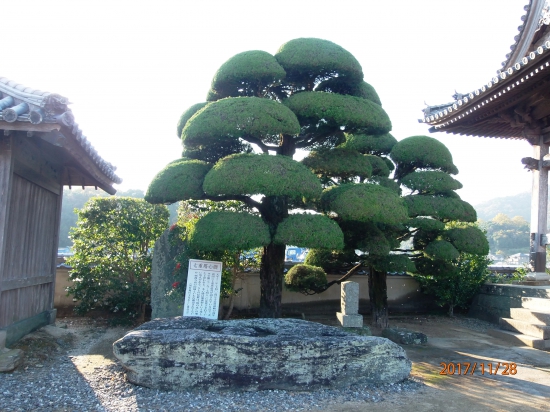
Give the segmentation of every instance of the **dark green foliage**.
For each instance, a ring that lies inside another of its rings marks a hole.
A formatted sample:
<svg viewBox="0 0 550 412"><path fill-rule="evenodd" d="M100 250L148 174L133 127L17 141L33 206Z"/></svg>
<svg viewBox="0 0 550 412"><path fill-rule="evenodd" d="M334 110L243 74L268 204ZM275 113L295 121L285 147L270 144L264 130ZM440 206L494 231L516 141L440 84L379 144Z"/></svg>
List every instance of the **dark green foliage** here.
<svg viewBox="0 0 550 412"><path fill-rule="evenodd" d="M433 138L426 136L412 136L399 141L392 149L390 156L397 166L395 178L400 179L418 169L432 169L441 171L452 174L457 174L458 170L453 163L452 156L444 144Z"/></svg>
<svg viewBox="0 0 550 412"><path fill-rule="evenodd" d="M299 292L307 294L311 291L318 291L326 287L327 281L327 276L324 270L320 267L303 264L299 264L292 267L285 275L285 285L290 291Z"/></svg>
<svg viewBox="0 0 550 412"><path fill-rule="evenodd" d="M435 240L427 245L424 251L425 255L432 259L437 260L441 260L448 261L456 259L459 257L459 251L450 243L444 240Z"/></svg>
<svg viewBox="0 0 550 412"><path fill-rule="evenodd" d="M481 255L462 253L459 258L454 261L454 264L447 263L444 265L439 266L439 270L431 270L429 262L423 262L423 274L416 277L422 286L425 292L434 295L441 306L445 305L449 305L449 316L453 315L454 307L458 307L467 308L473 298L487 278L489 274L487 267L491 262L485 255Z"/></svg>
<svg viewBox="0 0 550 412"><path fill-rule="evenodd" d="M305 214L292 214L280 223L277 228L277 232L273 241L277 244L293 245L302 247L315 248L342 249L344 245L343 235L337 223L323 215Z"/></svg>
<svg viewBox="0 0 550 412"><path fill-rule="evenodd" d="M392 179L387 177L378 176L374 176L368 181L372 183L378 184L389 189L395 193L399 195L401 195L401 189L400 185L396 181Z"/></svg>
<svg viewBox="0 0 550 412"><path fill-rule="evenodd" d="M409 217L426 216L430 216L441 220L445 222L456 220L456 221L475 222L476 218L475 210L468 203L456 198L451 198L435 196L414 195L404 197L409 213Z"/></svg>
<svg viewBox="0 0 550 412"><path fill-rule="evenodd" d="M320 83L314 90L317 91L331 92L346 95L350 95L369 100L377 104L381 105L380 99L374 88L369 84L363 81L358 83L350 83L344 79L338 77L336 78L331 78Z"/></svg>
<svg viewBox="0 0 550 412"><path fill-rule="evenodd" d="M284 105L272 100L255 97L240 97L223 99L210 103L188 121L182 132L182 140L185 145L205 145L215 143L221 138L244 138L249 137L260 138L268 142L278 141L280 134L297 135L301 130L297 119L293 112Z"/></svg>
<svg viewBox="0 0 550 412"><path fill-rule="evenodd" d="M206 102L202 102L204 103L199 103L195 104L190 107L181 115L177 125L177 134L178 138L181 138L182 131L186 124L189 119L196 113L201 109L209 103Z"/></svg>
<svg viewBox="0 0 550 412"><path fill-rule="evenodd" d="M415 265L406 254L388 254L390 255L380 256L372 260L372 264L375 270L388 273L413 273L417 270Z"/></svg>
<svg viewBox="0 0 550 412"><path fill-rule="evenodd" d="M375 176L387 178L391 172L389 168L387 163L385 162L383 158L373 155L367 154L363 156L365 156L368 160L372 167L372 175Z"/></svg>
<svg viewBox="0 0 550 412"><path fill-rule="evenodd" d="M325 190L321 198L322 206L324 210L337 213L340 218L344 220L353 220L363 222L375 222L383 224L399 224L408 221L407 210L403 201L396 193L389 189L379 185L369 184L363 184L359 185L351 184L345 184L337 187L331 187Z"/></svg>
<svg viewBox="0 0 550 412"><path fill-rule="evenodd" d="M275 55L275 58L287 73L287 79L292 82L304 82L309 81L312 83L330 77L338 77L347 80L351 83L357 83L361 81L363 77L362 69L359 63L353 55L340 46L329 41L315 38L298 38L283 44Z"/></svg>
<svg viewBox="0 0 550 412"><path fill-rule="evenodd" d="M170 163L160 172L155 177L149 186L145 198L148 203L159 204L173 203L177 201L191 199L197 199L203 197L202 185L206 175L212 166L200 160L193 160L179 159Z"/></svg>
<svg viewBox="0 0 550 412"><path fill-rule="evenodd" d="M417 171L407 175L401 179L401 184L402 184L413 191L419 194L439 194L460 189L463 187L461 183L453 178L447 173L439 171Z"/></svg>
<svg viewBox="0 0 550 412"><path fill-rule="evenodd" d="M113 197L107 198L93 198L88 201L82 210L78 211L78 219L76 227L70 232L74 243L74 256L67 259L67 264L71 266L70 278L74 284L67 290L78 302L74 311L78 314L85 314L95 308L103 308L128 318L134 318L138 315L144 316L145 306L150 302L150 277L152 260L150 250L158 238L168 226L168 210L165 206L151 205L140 199Z"/></svg>
<svg viewBox="0 0 550 412"><path fill-rule="evenodd" d="M184 150L182 152L182 157L184 158L200 160L210 163L215 163L222 158L233 154L244 153L251 153L252 149L251 145L239 139L229 138L221 138L214 143L204 146L196 145L198 146L184 146Z"/></svg>
<svg viewBox="0 0 550 412"><path fill-rule="evenodd" d="M390 244L384 235L384 233L374 224L370 223L363 228L361 228L360 239L355 246L363 252L366 252L370 255L381 256L388 255L392 248Z"/></svg>
<svg viewBox="0 0 550 412"><path fill-rule="evenodd" d="M312 151L309 156L303 159L302 163L311 169L315 173L322 176L330 176L342 178L348 178L358 176L362 179L370 177L372 172L372 167L368 159L357 151L353 150L338 148L330 150Z"/></svg>
<svg viewBox="0 0 550 412"><path fill-rule="evenodd" d="M342 144L342 147L359 151L364 154L369 154L379 156L389 154L397 142L397 141L389 132L381 135L368 135L355 133L353 134L345 133L346 142Z"/></svg>
<svg viewBox="0 0 550 412"><path fill-rule="evenodd" d="M439 260L434 260L430 258L426 257L419 257L415 259L415 265L417 269L417 273L421 276L431 276L435 278L439 278L444 279L445 276L457 276L458 272L458 268L451 262Z"/></svg>
<svg viewBox="0 0 550 412"><path fill-rule="evenodd" d="M439 232L445 230L445 224L438 220L430 218L424 218L416 217L418 218L413 218L409 220L406 224L409 228L416 228L421 229L428 232Z"/></svg>
<svg viewBox="0 0 550 412"><path fill-rule="evenodd" d="M484 233L478 228L474 226L467 227L459 227L447 230L444 233L444 237L448 240L461 252L480 255L487 255L489 252L489 243Z"/></svg>
<svg viewBox="0 0 550 412"><path fill-rule="evenodd" d="M331 273L336 272L344 266L349 265L349 262L355 262L359 260L354 250L348 249L343 251L339 251L324 249L310 249L304 262L305 264L309 265L322 267L327 273Z"/></svg>
<svg viewBox="0 0 550 412"><path fill-rule="evenodd" d="M218 162L206 176L204 183L204 189L207 194L218 195L263 194L267 196L277 196L284 195L294 197L304 197L310 199L320 198L321 186L316 176L305 166L286 156L277 156L249 154L239 154L226 157Z"/></svg>
<svg viewBox="0 0 550 412"><path fill-rule="evenodd" d="M247 250L262 246L268 245L271 241L268 226L264 223L260 217L245 213L241 213L221 211L216 211L207 214L196 222L196 224L190 229L188 237L190 245L193 249L201 251Z"/></svg>
<svg viewBox="0 0 550 412"><path fill-rule="evenodd" d="M240 53L232 57L223 64L216 73L212 81L211 89L215 94L218 99L227 97L250 96L255 96L260 97L265 86L277 83L285 78L286 74L284 69L280 66L274 56L264 51L254 50Z"/></svg>
<svg viewBox="0 0 550 412"><path fill-rule="evenodd" d="M386 133L391 130L391 122L385 111L378 105L368 100L357 97L323 92L301 92L291 96L283 102L288 108L294 112L302 124L316 124L322 121L326 122L326 126L337 128L343 127L351 129L361 128L367 133L377 134L380 133Z"/></svg>

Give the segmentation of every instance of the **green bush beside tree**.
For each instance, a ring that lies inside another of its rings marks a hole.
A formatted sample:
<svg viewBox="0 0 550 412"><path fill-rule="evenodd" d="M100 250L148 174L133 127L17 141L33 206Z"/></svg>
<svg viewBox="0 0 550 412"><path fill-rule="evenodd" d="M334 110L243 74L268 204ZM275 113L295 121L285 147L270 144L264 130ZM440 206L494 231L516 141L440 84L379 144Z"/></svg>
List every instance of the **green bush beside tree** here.
<svg viewBox="0 0 550 412"><path fill-rule="evenodd" d="M76 225L71 231L74 255L66 260L71 269L69 277L74 284L67 289L77 302L75 309L76 314L85 314L96 308L104 309L117 314L121 317L129 320L136 319L144 320L146 307L150 302L150 282L152 258L151 251L155 242L168 226L169 213L166 206L150 204L141 199L119 197L91 198L79 212Z"/></svg>

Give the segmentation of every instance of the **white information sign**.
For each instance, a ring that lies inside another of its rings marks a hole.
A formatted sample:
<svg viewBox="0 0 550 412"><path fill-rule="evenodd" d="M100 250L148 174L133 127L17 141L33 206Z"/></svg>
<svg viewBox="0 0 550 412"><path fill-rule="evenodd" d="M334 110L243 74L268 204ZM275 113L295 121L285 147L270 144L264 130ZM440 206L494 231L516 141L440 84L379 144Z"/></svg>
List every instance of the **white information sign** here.
<svg viewBox="0 0 550 412"><path fill-rule="evenodd" d="M222 266L222 262L189 259L189 265L187 283L184 303L183 316L196 316L211 319L218 319L218 314L221 282Z"/></svg>

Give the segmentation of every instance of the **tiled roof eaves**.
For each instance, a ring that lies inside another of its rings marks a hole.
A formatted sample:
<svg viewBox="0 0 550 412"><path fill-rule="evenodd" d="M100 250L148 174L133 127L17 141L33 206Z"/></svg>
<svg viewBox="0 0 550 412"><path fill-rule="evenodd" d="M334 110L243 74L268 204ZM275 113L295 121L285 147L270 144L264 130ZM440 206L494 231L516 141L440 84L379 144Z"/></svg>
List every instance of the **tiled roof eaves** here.
<svg viewBox="0 0 550 412"><path fill-rule="evenodd" d="M12 81L4 77L0 77L0 100L7 95L33 106L44 108L51 105L57 114L51 114L41 117L39 123L59 123L69 135L73 137L84 150L94 163L105 175L109 179L113 182L119 184L123 180L115 174L116 167L102 158L84 135L76 122L74 122L74 117L67 105L69 103L68 99L59 95L29 88ZM16 114L16 121L33 123L29 113ZM14 102L13 106L0 108L0 120L9 121L3 117L3 110L9 109L19 102ZM15 116L11 121L15 121Z"/></svg>
<svg viewBox="0 0 550 412"><path fill-rule="evenodd" d="M425 111L425 115L423 119L419 119L419 123L425 123L433 125L436 130L443 129L447 126L455 122L464 118L483 106L499 98L515 87L519 86L536 76L539 72L549 69L550 62L542 63L538 66L535 61L540 61L542 56L546 57L550 56L550 41L546 41L544 45L537 48L505 71L501 72L498 76L494 76L488 83L480 88L473 91L445 107L437 106L438 110L434 113L429 112L430 106ZM517 77L516 81L499 90L499 84L504 80ZM521 72L525 72L524 76Z"/></svg>
<svg viewBox="0 0 550 412"><path fill-rule="evenodd" d="M535 21L539 16L545 3L545 0L530 0L528 4L524 8L526 14L521 17L522 23L518 28L518 33L514 38L514 42L510 47L511 52L506 55L506 60L502 62L502 68L506 68L515 62L512 60L517 60L526 55L527 49L531 40L524 37L528 36L532 37L532 36L536 30L535 25L538 25L538 21Z"/></svg>

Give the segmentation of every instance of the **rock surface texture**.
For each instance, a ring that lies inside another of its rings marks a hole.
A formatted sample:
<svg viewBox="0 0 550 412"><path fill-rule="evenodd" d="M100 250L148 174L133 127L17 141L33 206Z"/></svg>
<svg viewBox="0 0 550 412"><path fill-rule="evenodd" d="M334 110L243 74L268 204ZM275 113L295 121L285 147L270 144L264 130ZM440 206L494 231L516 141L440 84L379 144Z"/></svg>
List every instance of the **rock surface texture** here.
<svg viewBox="0 0 550 412"><path fill-rule="evenodd" d="M183 314L183 302L177 302L166 297L167 291L171 290L174 279L173 273L174 269L174 265L173 258L177 255L178 251L170 244L169 237L170 233L167 229L160 238L156 242L154 247L151 278L151 296L152 318L161 318L177 316Z"/></svg>
<svg viewBox="0 0 550 412"><path fill-rule="evenodd" d="M427 337L424 333L415 332L402 328L387 328L382 331L382 336L390 340L399 344L410 345L423 345L427 343Z"/></svg>
<svg viewBox="0 0 550 412"><path fill-rule="evenodd" d="M319 388L338 388L356 384L377 383L386 384L400 381L408 378L412 364L401 347L384 338L349 334L341 329L296 319L261 319L218 321L192 317L177 317L165 319L156 319L142 325L114 343L114 354L123 363L129 381L142 386L166 390L203 389L213 391L228 389L247 390L270 389L301 390L311 390Z"/></svg>

